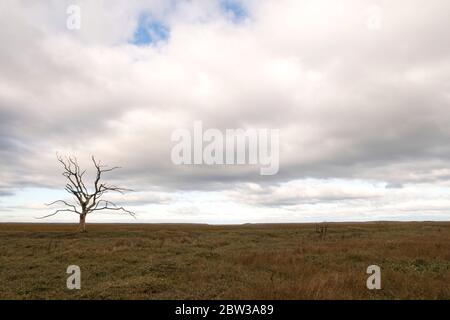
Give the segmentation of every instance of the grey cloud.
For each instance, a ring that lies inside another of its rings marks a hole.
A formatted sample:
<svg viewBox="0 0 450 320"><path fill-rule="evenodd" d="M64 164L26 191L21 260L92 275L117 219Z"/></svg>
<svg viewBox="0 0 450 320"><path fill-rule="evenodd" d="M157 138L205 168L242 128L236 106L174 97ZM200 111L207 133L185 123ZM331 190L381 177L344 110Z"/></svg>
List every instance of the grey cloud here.
<svg viewBox="0 0 450 320"><path fill-rule="evenodd" d="M375 188L369 188L367 187L358 189L351 185L344 187L338 184L314 181L304 181L301 183L297 182L294 183L281 184L269 187L256 184L248 184L239 186L236 190L228 193L231 198L237 201L247 204L270 207L287 207L319 203L324 204L336 202L342 202L365 200L363 201L381 199L383 194Z"/></svg>
<svg viewBox="0 0 450 320"><path fill-rule="evenodd" d="M168 192L179 190L227 190L248 182L270 185L306 177L385 180L390 185L446 180L450 156L450 107L450 39L447 35L449 5L447 1L435 1L428 4L425 13L413 7L420 2L401 1L383 5L383 28L376 33L365 28L363 10L370 2L344 2L346 11L327 27L314 25L314 21L297 19L302 6L293 1L285 1L278 5L265 1L260 4L248 3L252 19L245 24L231 25L222 20L191 23L204 9L200 2L183 5L166 18L171 27L171 38L161 47L137 48L127 43L140 11L150 9L138 3L115 5L108 9L87 4L82 8L88 17L95 16L107 26L87 24L79 35L72 35L62 28L64 7L51 1L48 13L43 13L44 4L31 7L22 2L10 11L2 10L0 36L5 48L0 54L0 168L9 174L5 193L19 186L42 186L58 188L62 183L54 152L71 153L87 159L92 153L112 165L120 165L125 168L109 177L119 183L144 190L158 188ZM192 127L192 122L198 119L213 128L263 127L279 128L281 133L280 174L273 177L261 177L257 167L178 167L170 162L171 130ZM289 205L298 201L330 201L353 198L348 195L327 195L315 199L283 198L274 200L272 205ZM164 5L155 1L151 8L164 17ZM109 10L117 19L113 27L102 10ZM314 74L323 78L315 81Z"/></svg>

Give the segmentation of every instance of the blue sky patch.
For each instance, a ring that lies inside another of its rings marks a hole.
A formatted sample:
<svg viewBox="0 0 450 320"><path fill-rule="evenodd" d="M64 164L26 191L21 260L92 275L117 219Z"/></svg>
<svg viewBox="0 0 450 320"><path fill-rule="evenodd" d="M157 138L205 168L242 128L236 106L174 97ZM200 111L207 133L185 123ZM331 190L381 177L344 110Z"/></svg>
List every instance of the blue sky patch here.
<svg viewBox="0 0 450 320"><path fill-rule="evenodd" d="M239 0L219 0L221 8L225 11L234 22L239 22L246 18L248 15L248 13Z"/></svg>
<svg viewBox="0 0 450 320"><path fill-rule="evenodd" d="M138 25L135 31L132 43L136 45L146 45L154 43L163 40L167 40L170 34L169 28L161 22L154 20L147 14L144 14L139 17Z"/></svg>

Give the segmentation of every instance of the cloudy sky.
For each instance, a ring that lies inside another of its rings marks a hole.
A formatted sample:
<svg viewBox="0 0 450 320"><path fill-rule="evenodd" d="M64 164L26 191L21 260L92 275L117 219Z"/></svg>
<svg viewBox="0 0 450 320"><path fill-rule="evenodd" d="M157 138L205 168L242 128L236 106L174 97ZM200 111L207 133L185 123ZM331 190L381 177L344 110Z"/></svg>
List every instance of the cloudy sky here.
<svg viewBox="0 0 450 320"><path fill-rule="evenodd" d="M137 221L129 216L103 212L88 217L88 222L177 222L222 223L391 220L449 220L450 211L450 2L446 0L421 1L417 0L374 1L356 0L155 0L142 1L58 0L50 1L2 0L0 9L0 222L15 221L43 222L34 218L53 212L43 204L68 197L62 192L65 183L55 153L76 155L83 166L91 170L90 155L122 169L105 176L108 181L136 190L124 196L110 198L137 212ZM280 129L280 170L275 176L261 176L256 166L177 166L171 161L172 131L182 128L190 129L198 119L209 129ZM67 8L73 4L80 8L80 29L69 29ZM75 221L79 218L69 213L47 218L46 222Z"/></svg>

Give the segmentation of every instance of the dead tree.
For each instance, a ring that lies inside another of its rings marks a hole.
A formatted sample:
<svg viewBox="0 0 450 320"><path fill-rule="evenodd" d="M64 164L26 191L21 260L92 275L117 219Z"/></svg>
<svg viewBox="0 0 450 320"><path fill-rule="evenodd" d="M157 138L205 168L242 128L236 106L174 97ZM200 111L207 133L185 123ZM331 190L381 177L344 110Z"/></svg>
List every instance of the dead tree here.
<svg viewBox="0 0 450 320"><path fill-rule="evenodd" d="M120 167L113 167L109 168L98 161L92 156L92 161L96 169L96 176L91 191L86 187L84 179L85 170L81 170L76 158L68 157L64 158L57 156L58 160L62 165L64 169L63 175L67 180L65 190L74 197L74 204L68 202L64 200L58 200L46 205L50 206L56 204L60 204L65 206L65 208L56 210L54 213L41 217L41 219L56 215L61 212L71 212L79 215L79 229L82 233L86 231L85 221L87 215L93 212L105 210L120 211L129 214L134 217L134 213L108 200L101 199L106 194L112 192L117 192L122 194L127 191L133 191L128 189L118 187L113 185L109 185L101 181L103 173L110 172Z"/></svg>

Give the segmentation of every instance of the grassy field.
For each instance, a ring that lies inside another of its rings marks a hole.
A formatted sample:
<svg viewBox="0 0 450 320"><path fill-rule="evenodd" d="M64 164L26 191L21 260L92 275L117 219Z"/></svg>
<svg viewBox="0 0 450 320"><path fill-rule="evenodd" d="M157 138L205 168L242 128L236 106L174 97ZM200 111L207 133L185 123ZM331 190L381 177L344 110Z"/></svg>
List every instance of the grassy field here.
<svg viewBox="0 0 450 320"><path fill-rule="evenodd" d="M0 299L381 299L450 299L450 223L380 223L365 223L328 224L327 234L321 237L314 224L254 225L230 226L179 225L88 225L88 232L84 234L75 233L76 225L42 224L0 224ZM380 265L382 272L382 290L370 290L366 289L367 267L373 264ZM81 267L82 290L67 290L66 285L66 269L68 265L77 265Z"/></svg>

